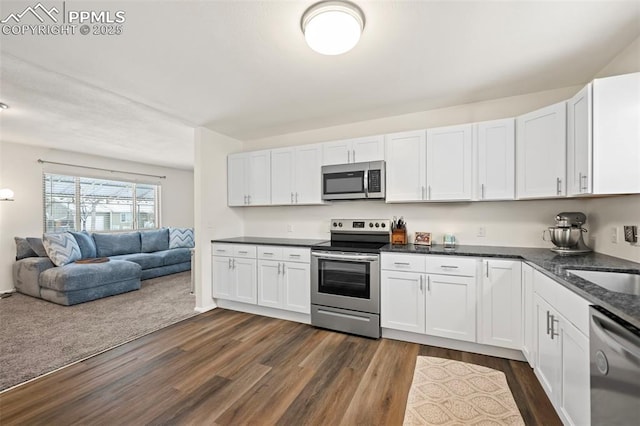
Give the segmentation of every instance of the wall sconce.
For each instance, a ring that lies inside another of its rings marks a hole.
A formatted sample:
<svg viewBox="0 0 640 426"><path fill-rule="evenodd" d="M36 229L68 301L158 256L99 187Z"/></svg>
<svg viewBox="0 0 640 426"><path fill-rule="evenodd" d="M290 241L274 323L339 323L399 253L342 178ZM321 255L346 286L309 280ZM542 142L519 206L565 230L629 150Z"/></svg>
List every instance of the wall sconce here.
<svg viewBox="0 0 640 426"><path fill-rule="evenodd" d="M7 188L3 188L5 189L0 189L0 201L14 201L14 193L11 189Z"/></svg>

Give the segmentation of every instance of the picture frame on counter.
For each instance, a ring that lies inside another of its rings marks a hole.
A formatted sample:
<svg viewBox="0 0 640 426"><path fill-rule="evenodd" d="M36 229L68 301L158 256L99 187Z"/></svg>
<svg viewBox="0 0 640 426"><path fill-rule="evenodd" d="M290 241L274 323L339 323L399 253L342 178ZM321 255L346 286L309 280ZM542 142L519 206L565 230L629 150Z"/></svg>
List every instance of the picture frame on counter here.
<svg viewBox="0 0 640 426"><path fill-rule="evenodd" d="M431 246L432 244L432 234L429 232L416 232L415 235L414 240L414 244L417 245L422 245Z"/></svg>

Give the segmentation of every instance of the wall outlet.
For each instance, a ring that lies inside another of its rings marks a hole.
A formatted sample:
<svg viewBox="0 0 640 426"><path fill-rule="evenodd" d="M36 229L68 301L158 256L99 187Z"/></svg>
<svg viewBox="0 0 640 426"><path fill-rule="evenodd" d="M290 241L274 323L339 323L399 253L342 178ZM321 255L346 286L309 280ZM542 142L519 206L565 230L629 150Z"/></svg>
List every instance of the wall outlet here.
<svg viewBox="0 0 640 426"><path fill-rule="evenodd" d="M288 233L292 233L293 231L293 225L289 224L287 226L287 231Z"/></svg>
<svg viewBox="0 0 640 426"><path fill-rule="evenodd" d="M480 226L477 231L477 237L486 237L486 228L484 226Z"/></svg>
<svg viewBox="0 0 640 426"><path fill-rule="evenodd" d="M638 227L634 225L625 225L624 228L624 237L626 242L633 243L637 243L638 241Z"/></svg>
<svg viewBox="0 0 640 426"><path fill-rule="evenodd" d="M616 244L618 243L618 227L611 227L610 230L610 239L611 243Z"/></svg>

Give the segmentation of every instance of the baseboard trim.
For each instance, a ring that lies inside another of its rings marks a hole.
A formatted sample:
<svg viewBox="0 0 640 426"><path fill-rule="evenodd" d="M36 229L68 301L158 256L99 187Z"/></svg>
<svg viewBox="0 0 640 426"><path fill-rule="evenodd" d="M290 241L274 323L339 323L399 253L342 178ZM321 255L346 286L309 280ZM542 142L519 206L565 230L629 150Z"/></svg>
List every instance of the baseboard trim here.
<svg viewBox="0 0 640 426"><path fill-rule="evenodd" d="M462 351L475 353L526 362L525 358L521 351L476 343L457 340L403 331L382 328L382 337L397 340L406 341L419 344L433 346Z"/></svg>
<svg viewBox="0 0 640 426"><path fill-rule="evenodd" d="M204 313L214 309L217 307L215 304L211 305L202 307L195 307L194 310L196 312L200 314L200 313Z"/></svg>
<svg viewBox="0 0 640 426"><path fill-rule="evenodd" d="M288 311L267 307L220 299L216 299L216 303L218 307L242 312L275 318L307 324L310 324L311 320L310 314L306 314Z"/></svg>

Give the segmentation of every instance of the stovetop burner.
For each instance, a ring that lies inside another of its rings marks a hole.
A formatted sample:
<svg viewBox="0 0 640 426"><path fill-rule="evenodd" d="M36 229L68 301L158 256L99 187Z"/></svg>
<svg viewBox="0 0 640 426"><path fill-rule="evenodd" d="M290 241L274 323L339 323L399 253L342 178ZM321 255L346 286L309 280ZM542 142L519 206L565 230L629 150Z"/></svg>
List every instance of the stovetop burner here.
<svg viewBox="0 0 640 426"><path fill-rule="evenodd" d="M388 243L388 241L383 243L379 242L356 242L334 241L328 241L312 246L312 250L340 251L347 252L377 253L379 253L380 249Z"/></svg>
<svg viewBox="0 0 640 426"><path fill-rule="evenodd" d="M331 241L325 242L312 246L312 250L338 251L346 252L375 253L379 253L381 248L390 242L390 228L391 224L389 220L381 219L331 219Z"/></svg>

